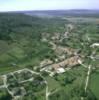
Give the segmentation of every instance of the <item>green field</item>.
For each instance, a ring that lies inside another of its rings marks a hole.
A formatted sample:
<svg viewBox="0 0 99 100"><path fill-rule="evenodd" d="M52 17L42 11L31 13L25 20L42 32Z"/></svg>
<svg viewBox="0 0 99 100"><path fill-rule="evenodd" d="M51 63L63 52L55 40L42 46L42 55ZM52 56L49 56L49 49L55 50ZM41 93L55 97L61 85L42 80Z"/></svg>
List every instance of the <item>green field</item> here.
<svg viewBox="0 0 99 100"><path fill-rule="evenodd" d="M99 72L98 72L96 73L95 73L91 75L90 88L97 98L99 100Z"/></svg>

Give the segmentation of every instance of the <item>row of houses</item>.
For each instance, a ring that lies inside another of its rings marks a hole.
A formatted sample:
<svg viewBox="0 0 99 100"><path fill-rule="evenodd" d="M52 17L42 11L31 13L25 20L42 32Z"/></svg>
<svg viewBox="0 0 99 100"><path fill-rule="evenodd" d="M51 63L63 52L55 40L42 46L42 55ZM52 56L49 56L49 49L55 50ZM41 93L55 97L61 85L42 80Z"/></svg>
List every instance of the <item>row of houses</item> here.
<svg viewBox="0 0 99 100"><path fill-rule="evenodd" d="M70 68L79 64L79 59L81 62L81 58L78 56L75 56L71 57L63 61L56 64L51 65L55 72L56 71L58 73L66 72L65 71L66 68Z"/></svg>
<svg viewBox="0 0 99 100"><path fill-rule="evenodd" d="M66 71L66 69L69 69L75 66L80 64L79 61L79 60L82 61L82 59L78 56L75 56L68 58L60 62L48 65L47 65L40 70L43 71L44 71L58 73L62 73Z"/></svg>

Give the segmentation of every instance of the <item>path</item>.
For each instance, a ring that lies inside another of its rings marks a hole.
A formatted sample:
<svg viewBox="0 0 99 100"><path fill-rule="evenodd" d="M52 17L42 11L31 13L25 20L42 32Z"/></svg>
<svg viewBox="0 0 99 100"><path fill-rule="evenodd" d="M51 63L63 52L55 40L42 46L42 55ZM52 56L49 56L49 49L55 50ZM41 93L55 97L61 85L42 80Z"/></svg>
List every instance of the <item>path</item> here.
<svg viewBox="0 0 99 100"><path fill-rule="evenodd" d="M91 65L89 65L87 75L85 83L85 92L86 92L88 85L90 76L91 70Z"/></svg>
<svg viewBox="0 0 99 100"><path fill-rule="evenodd" d="M35 72L29 69L26 68L24 69L13 72L10 72L10 75L11 73L14 77L14 73L17 73L15 72L20 73L23 71L28 71L32 73L33 74L41 75L39 76L42 77L45 82L46 86L46 100L49 100L48 97L50 93L48 91L48 84L44 77L39 73L37 72ZM17 97L13 95L13 91L12 93L8 88L7 81L7 76L8 74L1 76L3 77L3 81L4 85L0 86L0 88L6 88L8 92L14 99L15 100L17 100ZM34 78L30 78L30 79L22 81L20 81L20 83L29 82L27 81L32 81L33 79Z"/></svg>

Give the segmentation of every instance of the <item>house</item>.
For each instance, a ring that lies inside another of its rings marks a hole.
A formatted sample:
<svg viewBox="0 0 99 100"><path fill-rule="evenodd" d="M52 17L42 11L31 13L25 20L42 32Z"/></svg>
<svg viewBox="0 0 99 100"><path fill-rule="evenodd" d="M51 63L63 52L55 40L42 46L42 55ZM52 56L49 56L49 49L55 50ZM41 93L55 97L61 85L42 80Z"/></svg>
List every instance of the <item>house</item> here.
<svg viewBox="0 0 99 100"><path fill-rule="evenodd" d="M67 31L69 32L73 30L74 29L74 25L70 24L68 24L67 27Z"/></svg>
<svg viewBox="0 0 99 100"><path fill-rule="evenodd" d="M57 73L64 73L65 71L65 69L60 67L60 68L57 69Z"/></svg>
<svg viewBox="0 0 99 100"><path fill-rule="evenodd" d="M93 47L94 48L95 47L99 47L99 43L94 43L89 47Z"/></svg>
<svg viewBox="0 0 99 100"><path fill-rule="evenodd" d="M47 59L43 60L40 64L40 67L43 67L49 65L53 63L54 62L49 59Z"/></svg>
<svg viewBox="0 0 99 100"><path fill-rule="evenodd" d="M57 73L61 73L65 72L65 69L58 64L60 63L56 64L53 64L52 66L53 70Z"/></svg>
<svg viewBox="0 0 99 100"><path fill-rule="evenodd" d="M64 35L65 38L68 38L69 32L65 32Z"/></svg>
<svg viewBox="0 0 99 100"><path fill-rule="evenodd" d="M58 60L61 60L59 61L65 60L66 56L65 54L58 56Z"/></svg>

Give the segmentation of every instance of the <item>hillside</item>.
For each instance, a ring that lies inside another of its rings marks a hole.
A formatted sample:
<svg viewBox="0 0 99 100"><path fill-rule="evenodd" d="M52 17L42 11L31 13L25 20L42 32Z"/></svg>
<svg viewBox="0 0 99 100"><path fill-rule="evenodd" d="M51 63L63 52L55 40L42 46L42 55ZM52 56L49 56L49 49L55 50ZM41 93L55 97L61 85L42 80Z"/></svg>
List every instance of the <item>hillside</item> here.
<svg viewBox="0 0 99 100"><path fill-rule="evenodd" d="M31 16L29 16L34 12L30 12L31 14L27 14L26 12L18 12L4 13L0 13L0 100L10 100L18 98L20 100L66 100L66 98L69 100L99 100L99 94L98 96L99 91L98 86L99 66L98 62L99 58L99 18L93 12L89 12L92 14L90 17L86 11L86 17L83 13L82 10L80 11L73 11L70 16L64 16L63 12L56 11L46 12L48 17L42 17L41 15L37 17L35 14ZM50 16L55 15L54 18ZM43 11L38 13L42 14ZM63 15L60 17L58 16Z"/></svg>
<svg viewBox="0 0 99 100"><path fill-rule="evenodd" d="M26 62L23 64L28 63L25 61L31 62L31 61L30 59L34 59L34 63L33 61L34 65L37 61L38 64L38 60L43 59L43 56L52 56L52 54L47 55L49 54L46 52L52 52L52 51L48 45L48 43L42 43L41 40L41 34L45 32L50 33L56 32L59 31L64 31L60 28L58 27L61 25L65 25L63 24L67 21L56 19L43 19L35 17L28 16L23 14L9 13L0 13L0 56L0 68L7 68L7 66L13 66L11 65L19 66L17 65L22 66L21 63ZM29 65L29 64L27 64L25 65ZM32 64L30 63L30 65Z"/></svg>

